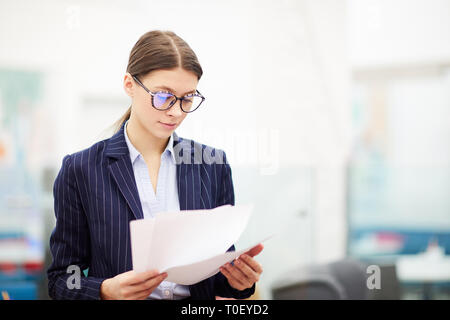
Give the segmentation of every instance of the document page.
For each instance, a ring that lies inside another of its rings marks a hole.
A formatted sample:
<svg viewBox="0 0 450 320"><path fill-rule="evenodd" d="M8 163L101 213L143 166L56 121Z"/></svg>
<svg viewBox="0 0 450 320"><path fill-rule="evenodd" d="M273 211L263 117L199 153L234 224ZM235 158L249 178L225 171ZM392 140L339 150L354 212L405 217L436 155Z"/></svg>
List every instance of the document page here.
<svg viewBox="0 0 450 320"><path fill-rule="evenodd" d="M194 284L211 276L218 272L220 266L235 259L241 254L254 246L235 252L226 252L239 238L246 227L253 210L253 204L235 206L225 205L213 209L197 210L189 210L174 212L166 212L157 214L155 218L134 220L130 222L130 227L133 269L138 272L155 269L161 272L168 272L168 277L164 280L186 285Z"/></svg>

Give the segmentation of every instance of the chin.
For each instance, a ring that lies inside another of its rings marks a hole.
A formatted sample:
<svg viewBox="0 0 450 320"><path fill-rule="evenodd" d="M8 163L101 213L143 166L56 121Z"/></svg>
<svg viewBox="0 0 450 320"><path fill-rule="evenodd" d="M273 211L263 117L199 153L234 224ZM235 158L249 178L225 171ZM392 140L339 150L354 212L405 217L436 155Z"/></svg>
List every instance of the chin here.
<svg viewBox="0 0 450 320"><path fill-rule="evenodd" d="M160 139L164 139L169 138L175 129L170 131L164 130L156 130L150 131L154 136L160 138Z"/></svg>
<svg viewBox="0 0 450 320"><path fill-rule="evenodd" d="M169 131L158 128L159 124L157 123L152 124L144 123L141 122L143 127L147 133L155 137L160 139L164 139L169 138L172 132L173 131Z"/></svg>

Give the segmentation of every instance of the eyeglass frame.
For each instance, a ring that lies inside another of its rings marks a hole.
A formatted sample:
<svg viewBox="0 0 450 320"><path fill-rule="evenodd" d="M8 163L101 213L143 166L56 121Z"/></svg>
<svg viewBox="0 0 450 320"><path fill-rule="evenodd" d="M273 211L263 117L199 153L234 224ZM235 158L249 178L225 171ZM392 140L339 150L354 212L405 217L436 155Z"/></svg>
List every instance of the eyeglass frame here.
<svg viewBox="0 0 450 320"><path fill-rule="evenodd" d="M194 95L201 98L202 100L197 107L193 110L189 111L184 111L182 103L183 101L187 95L180 97L177 96L171 92L166 92L164 93L168 93L174 97L175 97L175 100L171 102L169 106L167 108L163 109L162 109L155 107L154 102L154 96L158 93L164 91L160 91L154 92L150 91L136 76L132 75L132 78L148 93L152 96L152 105L155 109L160 111L164 111L168 110L174 106L179 99L180 101L180 108L183 112L187 113L191 113L198 109L202 103L203 103L206 98L196 89L196 91L193 95Z"/></svg>

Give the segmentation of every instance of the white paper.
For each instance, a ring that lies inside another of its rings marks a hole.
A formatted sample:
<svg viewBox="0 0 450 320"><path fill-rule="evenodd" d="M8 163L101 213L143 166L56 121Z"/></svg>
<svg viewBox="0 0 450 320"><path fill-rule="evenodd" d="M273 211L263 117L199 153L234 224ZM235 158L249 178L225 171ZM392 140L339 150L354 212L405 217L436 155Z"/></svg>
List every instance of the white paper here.
<svg viewBox="0 0 450 320"><path fill-rule="evenodd" d="M179 266L167 269L168 277L164 280L184 285L191 285L210 277L218 273L221 266L232 261L255 246L269 239L271 237L268 237L258 242L253 245L241 250L228 252L188 265Z"/></svg>
<svg viewBox="0 0 450 320"><path fill-rule="evenodd" d="M232 206L226 205L207 210L195 210L160 213L155 218L135 220L130 222L133 269L138 272L152 269L156 269L160 272L168 272L168 277L164 280L186 285L194 284L217 273L220 266L231 261L250 248L236 252L226 252L239 238L247 224L253 209L253 204Z"/></svg>

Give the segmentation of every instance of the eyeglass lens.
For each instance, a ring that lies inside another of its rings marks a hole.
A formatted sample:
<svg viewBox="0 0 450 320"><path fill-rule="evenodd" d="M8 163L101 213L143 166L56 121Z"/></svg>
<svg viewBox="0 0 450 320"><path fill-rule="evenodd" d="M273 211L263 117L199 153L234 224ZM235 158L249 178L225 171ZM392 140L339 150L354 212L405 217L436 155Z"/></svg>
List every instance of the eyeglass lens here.
<svg viewBox="0 0 450 320"><path fill-rule="evenodd" d="M153 99L153 103L155 107L155 108L162 109L166 109L173 105L176 99L175 96L169 93L168 93L159 92L154 95ZM201 104L202 100L202 98L198 96L188 96L183 99L182 103L182 107L184 111L188 111L194 110Z"/></svg>

